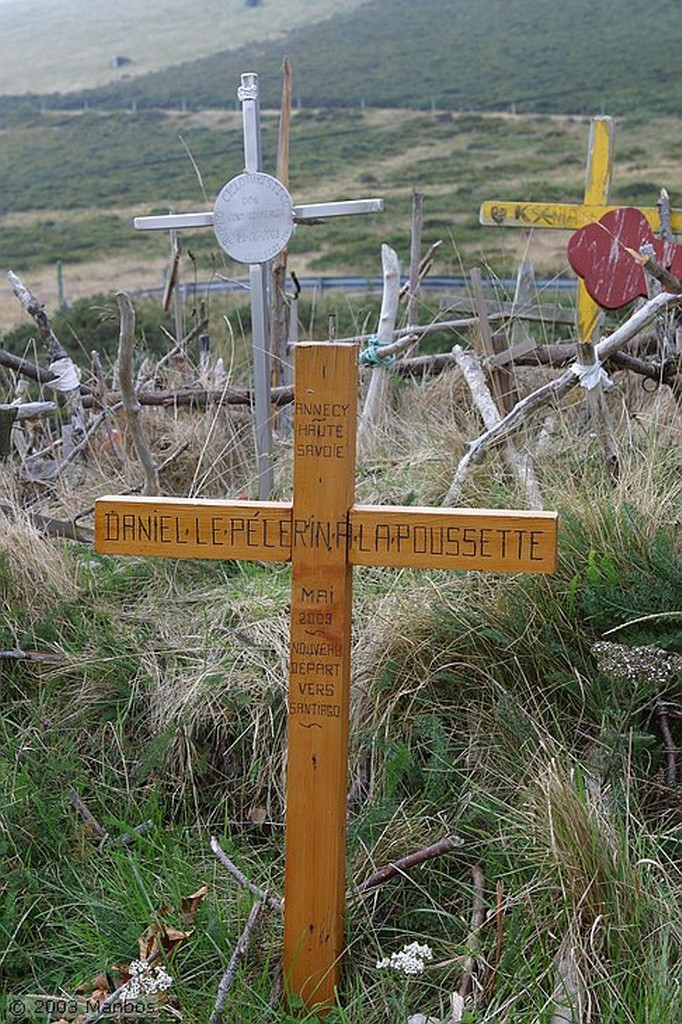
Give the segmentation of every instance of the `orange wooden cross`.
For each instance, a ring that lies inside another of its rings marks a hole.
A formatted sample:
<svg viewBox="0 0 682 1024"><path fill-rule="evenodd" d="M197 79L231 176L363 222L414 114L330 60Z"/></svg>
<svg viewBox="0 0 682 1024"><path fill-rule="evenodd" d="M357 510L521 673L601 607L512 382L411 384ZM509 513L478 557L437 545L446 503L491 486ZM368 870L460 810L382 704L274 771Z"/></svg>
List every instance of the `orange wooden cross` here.
<svg viewBox="0 0 682 1024"><path fill-rule="evenodd" d="M289 674L284 949L285 987L309 1006L332 1004L344 947L345 845L350 678L352 568L356 565L548 573L556 568L557 514L546 512L357 505L354 498L358 356L357 345L309 343L296 347L295 370L293 502L255 502L156 498L103 497L95 503L95 545L98 552L111 555L136 555L291 562L291 625Z"/></svg>

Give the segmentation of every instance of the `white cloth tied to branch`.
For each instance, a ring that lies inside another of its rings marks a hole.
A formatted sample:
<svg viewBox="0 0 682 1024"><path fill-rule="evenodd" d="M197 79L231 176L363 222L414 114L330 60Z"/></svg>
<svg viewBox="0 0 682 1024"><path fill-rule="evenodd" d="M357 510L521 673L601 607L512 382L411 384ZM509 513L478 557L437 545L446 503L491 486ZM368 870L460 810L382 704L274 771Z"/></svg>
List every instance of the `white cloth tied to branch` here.
<svg viewBox="0 0 682 1024"><path fill-rule="evenodd" d="M613 382L608 375L599 361L589 364L573 363L570 368L572 373L578 378L580 386L587 390L591 390L600 386L605 389L609 389L613 387Z"/></svg>
<svg viewBox="0 0 682 1024"><path fill-rule="evenodd" d="M81 376L80 368L77 367L69 357L62 357L52 362L49 367L50 371L55 374L54 378L49 380L48 384L50 388L62 392L68 392L73 391L79 388Z"/></svg>

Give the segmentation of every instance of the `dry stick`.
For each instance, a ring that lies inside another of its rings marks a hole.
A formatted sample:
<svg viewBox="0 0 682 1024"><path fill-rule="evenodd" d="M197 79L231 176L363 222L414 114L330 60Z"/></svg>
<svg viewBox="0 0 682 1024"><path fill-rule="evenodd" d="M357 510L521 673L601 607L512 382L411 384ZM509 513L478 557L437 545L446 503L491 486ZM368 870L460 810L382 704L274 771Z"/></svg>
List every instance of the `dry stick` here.
<svg viewBox="0 0 682 1024"><path fill-rule="evenodd" d="M662 241L675 243L675 236L672 230L671 223L671 206L669 194L665 188L662 187L657 205L659 213L659 234Z"/></svg>
<svg viewBox="0 0 682 1024"><path fill-rule="evenodd" d="M115 410L109 407L108 394L108 390L99 354L95 349L91 353L92 368L97 382L98 389L97 400L104 413L104 422L108 441L113 449L113 444L115 435L110 422L111 415ZM87 437L88 442L94 431L91 424ZM98 417L97 426L102 421Z"/></svg>
<svg viewBox="0 0 682 1024"><path fill-rule="evenodd" d="M482 460L488 449L504 441L537 410L551 401L560 399L579 384L579 378L571 368L558 378L540 388L517 403L513 410L495 426L470 443L469 450L461 460L455 475L458 490L461 481L469 468ZM651 323L660 312L667 307L675 307L682 304L682 297L664 292L648 301L622 325L596 346L596 356L602 363L635 337L638 333ZM446 506L454 504L449 491L442 504Z"/></svg>
<svg viewBox="0 0 682 1024"><path fill-rule="evenodd" d="M486 980L484 987L484 997L487 1002L491 1000L495 992L497 972L501 961L503 942L504 904L504 891L502 881L498 879L496 889L496 909L495 913L496 921L496 941L495 960Z"/></svg>
<svg viewBox="0 0 682 1024"><path fill-rule="evenodd" d="M515 390L510 372L506 369L495 364L494 357L502 352L502 346L499 339L494 337L487 311L481 274L479 267L474 267L470 273L470 280L479 320L478 329L478 337L473 341L477 351L485 357L489 365L489 374L493 399L501 416L510 411L514 403Z"/></svg>
<svg viewBox="0 0 682 1024"><path fill-rule="evenodd" d="M262 899L254 904L242 934L233 953L229 964L220 982L214 1009L209 1019L209 1024L218 1024L222 1021L229 989L236 978L238 968L248 949L252 933L264 903Z"/></svg>
<svg viewBox="0 0 682 1024"><path fill-rule="evenodd" d="M55 374L51 371L43 368L24 358L18 356L4 349L0 349L0 365L12 370L42 384L48 384L50 380L55 379Z"/></svg>
<svg viewBox="0 0 682 1024"><path fill-rule="evenodd" d="M526 351L512 359L515 366L548 366L560 368L574 362L576 354L576 345L572 343L559 343L539 346L532 351ZM451 353L440 353L432 356L420 356L407 358L396 362L392 368L395 373L402 376L438 374L457 366L457 361ZM618 352L612 354L606 362L606 367L617 370L629 370L659 383L664 383L673 368L673 364L670 360L662 364L648 362L628 354Z"/></svg>
<svg viewBox="0 0 682 1024"><path fill-rule="evenodd" d="M70 462L74 460L81 451L88 446L93 436L99 429L102 423L106 423L111 414L119 410L124 407L124 403L120 402L112 406L105 408L94 420L90 425L85 435L80 442L71 449L61 462L60 469L63 470Z"/></svg>
<svg viewBox="0 0 682 1024"><path fill-rule="evenodd" d="M0 511L15 519L26 519L35 527L51 536L57 536L85 543L93 543L94 535L91 530L82 528L76 526L77 516L70 521L59 520L51 517L25 511L4 503L0 503Z"/></svg>
<svg viewBox="0 0 682 1024"><path fill-rule="evenodd" d="M416 327L407 333L405 328L394 329L390 333L390 339L376 351L378 356L395 353L416 338L429 333L445 330L458 330L478 325L479 321L477 315L458 319L438 321ZM359 343L377 337L376 334L365 333L336 339L337 343ZM509 320L508 313L489 314L489 321Z"/></svg>
<svg viewBox="0 0 682 1024"><path fill-rule="evenodd" d="M208 327L209 321L208 317L202 317L192 329L176 344L159 360L154 369L154 375L172 359L177 356L183 354L188 346ZM142 384L143 388L152 378L147 378Z"/></svg>
<svg viewBox="0 0 682 1024"><path fill-rule="evenodd" d="M455 835L445 838L430 846L392 862L379 869L367 879L355 886L347 895L361 895L372 889L377 887L399 874L403 874L412 868L429 860L450 852L462 846L464 841Z"/></svg>
<svg viewBox="0 0 682 1024"><path fill-rule="evenodd" d="M664 745L666 753L666 759L665 780L668 785L673 786L676 781L676 756L677 750L668 721L668 716L663 702L657 702L655 710L658 724L664 740Z"/></svg>
<svg viewBox="0 0 682 1024"><path fill-rule="evenodd" d="M189 442L185 442L172 452L158 467L159 474L171 463L189 448ZM76 523L81 519L93 513L95 509L95 505L91 505L74 515L73 522ZM143 489L144 484L139 484L124 489L119 492L122 495L139 493ZM90 531L82 531L90 534L88 541L94 543L94 534Z"/></svg>
<svg viewBox="0 0 682 1024"><path fill-rule="evenodd" d="M115 297L119 308L120 318L119 352L118 356L120 389L130 431L135 448L145 471L146 478L143 492L146 496L157 494L159 489L158 471L151 454L142 426L140 418L141 407L134 389L132 372L135 322L135 311L130 297L125 292L118 292Z"/></svg>
<svg viewBox="0 0 682 1024"><path fill-rule="evenodd" d="M632 249L626 247L626 250L645 271L653 278L662 284L667 291L676 294L682 293L682 281L656 260L655 251L651 243L645 243L641 248L639 253Z"/></svg>
<svg viewBox="0 0 682 1024"><path fill-rule="evenodd" d="M420 262L417 277L419 285L431 271L435 257L443 243L442 239L434 242ZM411 282L407 282L400 288L400 301L410 296Z"/></svg>
<svg viewBox="0 0 682 1024"><path fill-rule="evenodd" d="M423 194L415 190L413 194L411 234L410 263L410 269L407 311L407 325L408 331L419 323L419 287L420 283L421 251L423 216Z"/></svg>
<svg viewBox="0 0 682 1024"><path fill-rule="evenodd" d="M400 269L398 257L395 251L386 244L382 244L383 294L378 327L376 336L378 345L384 348L383 355L387 354L388 346L393 336L398 306L400 286ZM378 425L384 414L390 380L389 370L384 366L378 365L372 367L371 376L359 425L358 438L359 443L367 442L371 433Z"/></svg>
<svg viewBox="0 0 682 1024"><path fill-rule="evenodd" d="M69 794L70 801L75 810L90 827L100 840L99 849L111 838L92 813L86 804L73 787L69 787ZM122 845L128 846L140 835L144 834L152 828L152 821L148 820L133 827L131 831L122 835L120 841Z"/></svg>
<svg viewBox="0 0 682 1024"><path fill-rule="evenodd" d="M141 406L195 406L200 407L210 404L217 406L226 405L235 405L252 406L254 390L246 388L229 388L209 389L186 387L173 391L136 391L137 400ZM276 405L284 405L293 402L293 387L288 387L271 388L271 402ZM121 394L117 392L109 392L109 401L115 404L121 401ZM85 398L85 408L89 408L93 401L89 398Z"/></svg>
<svg viewBox="0 0 682 1024"><path fill-rule="evenodd" d="M42 663L53 663L62 660L62 656L55 654L18 650L12 650L0 651L0 660L11 660L26 661Z"/></svg>
<svg viewBox="0 0 682 1024"><path fill-rule="evenodd" d="M480 413L486 428L490 430L502 421L499 410L489 390L477 355L472 350L465 350L458 346L454 346L452 353L469 387L474 402ZM543 505L541 493L535 475L531 458L528 454L524 455L519 452L511 440L507 440L503 447L503 458L508 467L525 490L531 507L542 509ZM458 497L455 488L456 478L450 487L450 495L454 502Z"/></svg>
<svg viewBox="0 0 682 1024"><path fill-rule="evenodd" d="M85 803L73 787L69 787L69 797L71 804L84 821L100 839L106 839L109 835L89 809Z"/></svg>
<svg viewBox="0 0 682 1024"><path fill-rule="evenodd" d="M484 876L482 868L478 865L471 866L474 888L474 894L472 910L471 928L467 943L470 951L465 961L459 992L460 997L464 999L470 993L478 948L478 937L480 930L485 923L486 915L484 900Z"/></svg>
<svg viewBox="0 0 682 1024"><path fill-rule="evenodd" d="M9 410L13 410L15 414L14 422L20 422L26 420L43 418L54 414L57 410L57 403L49 401L42 402L27 402L16 405L0 405L0 409L4 411Z"/></svg>
<svg viewBox="0 0 682 1024"><path fill-rule="evenodd" d="M57 337L45 312L44 307L14 272L10 271L6 275L15 295L23 305L38 327L41 338L47 349L53 365L63 363L52 371L51 380L45 383L52 384L53 389L58 377L76 373L73 362ZM64 396L74 433L81 435L84 431L84 417L80 385L78 380L75 387L66 387L62 385L58 389Z"/></svg>
<svg viewBox="0 0 682 1024"><path fill-rule="evenodd" d="M261 902L265 902L270 908L282 913L282 901L270 895L248 879L223 851L215 837L211 837L210 842L211 850L222 865L242 887L249 889L252 893L258 897Z"/></svg>
<svg viewBox="0 0 682 1024"><path fill-rule="evenodd" d="M9 271L6 276L12 288L13 292L36 323L42 340L45 345L52 360L56 360L69 357L55 333L45 312L44 307L13 271Z"/></svg>

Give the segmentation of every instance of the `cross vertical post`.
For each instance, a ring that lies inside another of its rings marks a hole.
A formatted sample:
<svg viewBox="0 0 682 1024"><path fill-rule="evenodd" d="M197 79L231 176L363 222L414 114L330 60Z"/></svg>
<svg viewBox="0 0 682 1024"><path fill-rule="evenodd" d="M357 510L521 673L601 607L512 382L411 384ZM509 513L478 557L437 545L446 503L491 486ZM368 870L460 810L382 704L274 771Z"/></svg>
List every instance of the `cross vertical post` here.
<svg viewBox="0 0 682 1024"><path fill-rule="evenodd" d="M255 403L255 424L259 498L264 501L271 495L274 484L272 417L270 398L271 374L270 329L268 295L269 261L265 263L250 263L249 268ZM247 174L258 174L262 168L262 154L258 74L246 73L241 75L241 85L238 91L238 98L242 105L242 114L245 168Z"/></svg>
<svg viewBox="0 0 682 1024"><path fill-rule="evenodd" d="M354 499L358 354L356 345L298 346L295 371L294 440L295 449L292 548L292 584L287 788L284 951L285 985L310 1005L332 1003L338 979L344 940L345 856L350 675L352 569L347 557L347 522Z"/></svg>

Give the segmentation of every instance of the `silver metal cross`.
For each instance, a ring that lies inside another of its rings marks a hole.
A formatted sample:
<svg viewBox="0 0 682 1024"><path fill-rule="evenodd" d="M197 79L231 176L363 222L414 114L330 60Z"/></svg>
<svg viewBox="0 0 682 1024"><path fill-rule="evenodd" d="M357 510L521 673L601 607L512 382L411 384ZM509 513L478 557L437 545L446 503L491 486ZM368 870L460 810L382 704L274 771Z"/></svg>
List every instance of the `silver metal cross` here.
<svg viewBox="0 0 682 1024"><path fill-rule="evenodd" d="M266 500L272 493L274 481L272 433L272 414L270 398L271 365L268 304L269 262L287 245L296 223L322 220L333 217L381 212L384 207L383 199L375 198L294 206L287 189L275 178L262 172L261 134L258 77L256 73L241 74L241 85L237 93L242 108L245 172L228 181L219 194L211 212L178 214L134 218L134 228L141 230L162 230L204 227L212 227L221 248L236 261L249 265L251 297L255 406L255 425L259 500Z"/></svg>

